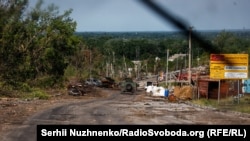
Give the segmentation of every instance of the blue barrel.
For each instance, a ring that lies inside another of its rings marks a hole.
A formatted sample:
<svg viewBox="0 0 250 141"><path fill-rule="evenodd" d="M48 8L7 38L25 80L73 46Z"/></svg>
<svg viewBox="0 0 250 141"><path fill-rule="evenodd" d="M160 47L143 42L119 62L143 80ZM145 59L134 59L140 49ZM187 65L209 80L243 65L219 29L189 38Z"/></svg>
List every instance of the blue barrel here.
<svg viewBox="0 0 250 141"><path fill-rule="evenodd" d="M169 93L169 90L167 89L165 89L165 93L164 96L167 97L168 97Z"/></svg>

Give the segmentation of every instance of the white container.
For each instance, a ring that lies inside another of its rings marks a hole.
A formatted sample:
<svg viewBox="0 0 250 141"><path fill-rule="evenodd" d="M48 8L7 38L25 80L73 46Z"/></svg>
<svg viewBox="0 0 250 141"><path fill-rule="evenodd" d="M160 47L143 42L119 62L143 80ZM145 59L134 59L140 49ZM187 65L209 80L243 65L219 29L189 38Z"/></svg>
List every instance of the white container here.
<svg viewBox="0 0 250 141"><path fill-rule="evenodd" d="M153 93L153 87L156 87L154 86L147 86L146 91L148 93Z"/></svg>
<svg viewBox="0 0 250 141"><path fill-rule="evenodd" d="M165 88L161 87L154 87L153 90L152 96L165 96Z"/></svg>

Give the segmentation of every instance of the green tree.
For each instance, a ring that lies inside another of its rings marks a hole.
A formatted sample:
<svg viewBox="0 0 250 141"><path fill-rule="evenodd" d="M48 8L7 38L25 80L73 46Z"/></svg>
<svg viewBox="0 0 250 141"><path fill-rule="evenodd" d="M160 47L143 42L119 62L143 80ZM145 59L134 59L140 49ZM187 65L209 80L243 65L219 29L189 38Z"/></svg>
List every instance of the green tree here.
<svg viewBox="0 0 250 141"><path fill-rule="evenodd" d="M25 51L24 47L23 40L22 41L24 35L23 32L25 30L23 26L22 20L23 16L22 15L24 12L27 6L27 0L20 1L8 0L4 0L0 1L0 17L1 15L0 22L0 69L0 76L3 82L7 82L12 84L16 84L16 82L25 80L22 76L23 72L26 68L23 66L25 61Z"/></svg>
<svg viewBox="0 0 250 141"><path fill-rule="evenodd" d="M213 40L214 45L219 47L220 52L223 53L237 53L241 52L242 49L245 50L241 47L243 46L239 43L241 43L241 39L236 37L233 33L224 31L223 31L219 33L217 37Z"/></svg>
<svg viewBox="0 0 250 141"><path fill-rule="evenodd" d="M74 53L80 41L78 37L75 34L76 23L73 19L69 17L72 12L72 9L68 10L61 14L59 14L59 8L52 4L46 8L42 9L43 0L39 0L34 8L30 11L24 11L27 6L27 1L20 1L6 0L8 5L13 5L11 6L5 6L2 11L4 13L12 13L13 20L6 18L8 24L6 24L1 20L1 30L3 34L0 39L1 43L0 51L1 75L2 81L15 86L20 85L18 83L33 82L29 84L35 84L34 81L40 78L48 78L50 82L46 84L52 86L61 81L69 61L69 57Z"/></svg>

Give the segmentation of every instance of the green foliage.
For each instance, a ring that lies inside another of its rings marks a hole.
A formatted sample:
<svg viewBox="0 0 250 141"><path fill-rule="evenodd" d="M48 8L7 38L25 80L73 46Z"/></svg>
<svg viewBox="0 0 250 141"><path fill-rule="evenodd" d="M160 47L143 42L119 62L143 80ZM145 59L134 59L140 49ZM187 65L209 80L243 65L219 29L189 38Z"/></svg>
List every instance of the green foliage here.
<svg viewBox="0 0 250 141"><path fill-rule="evenodd" d="M217 101L212 99L207 99L201 98L203 99L193 100L192 99L192 103L193 103L204 106L216 106L217 105Z"/></svg>
<svg viewBox="0 0 250 141"><path fill-rule="evenodd" d="M125 66L134 68L134 64L130 61L139 60L143 61L141 73L146 73L148 72L155 73L156 68L155 61L155 57L159 57L161 59L157 64L157 70L161 71L165 71L166 67L166 54L167 48L169 51L169 57L175 54L188 54L188 38L184 38L176 33L172 36L168 36L161 32L159 33L137 33L139 34L127 33L91 33L94 35L84 36L84 44L92 50L97 49L97 52L103 55L101 59L93 58L93 62L98 62L92 70L94 72L100 68L106 69L105 64L113 64L117 72L124 70ZM204 41L209 45L214 47L218 47L221 53L250 53L250 48L249 31L243 32L220 31L212 33L208 32L208 33L205 32L201 34L207 34L207 36L204 36ZM192 39L192 51L191 62L192 67L201 66L209 66L210 52L206 51L210 49L206 49L197 41ZM186 68L188 64L188 56L184 57L170 61L168 67L169 71L174 71L182 68ZM82 70L86 72L89 70L89 66L86 64L82 66ZM127 64L131 63L130 65Z"/></svg>
<svg viewBox="0 0 250 141"><path fill-rule="evenodd" d="M44 99L46 100L50 98L50 95L41 89L39 88L30 87L30 85L26 83L21 83L17 86L14 87L10 85L5 85L3 86L1 82L0 98L1 97L17 97L23 99Z"/></svg>
<svg viewBox="0 0 250 141"><path fill-rule="evenodd" d="M22 89L21 84L30 81L36 81L41 77L48 76L52 78L45 82L49 82L47 86L57 85L64 75L64 72L68 64L70 56L74 54L81 39L74 34L76 27L76 22L69 17L72 11L72 9L66 11L59 16L59 8L52 4L46 8L42 9L43 0L39 0L36 5L35 8L30 11L25 11L28 5L28 1L20 1L16 2L11 0L6 0L6 3L0 3L0 12L1 16L0 23L0 61L0 80L6 84L18 88Z"/></svg>
<svg viewBox="0 0 250 141"><path fill-rule="evenodd" d="M50 97L50 95L43 91L39 89L35 89L31 91L31 92L23 94L22 97L24 99L34 99L38 98L39 99L48 100Z"/></svg>
<svg viewBox="0 0 250 141"><path fill-rule="evenodd" d="M219 47L221 52L224 53L241 53L246 49L242 43L245 39L244 38L240 38L235 35L234 34L230 32L223 31L218 34L218 35L214 40L214 44Z"/></svg>
<svg viewBox="0 0 250 141"><path fill-rule="evenodd" d="M65 73L64 74L66 78L68 78L72 77L77 76L77 70L74 66L70 65L65 69Z"/></svg>
<svg viewBox="0 0 250 141"><path fill-rule="evenodd" d="M31 92L32 90L32 88L30 87L31 86L26 83L20 83L18 90L22 91L23 92Z"/></svg>
<svg viewBox="0 0 250 141"><path fill-rule="evenodd" d="M197 105L205 106L210 107L217 108L221 110L229 110L239 112L246 113L250 113L250 108L249 110L250 102L250 96L246 94L238 100L239 99L235 99L232 97L224 98L219 100L219 101L216 99L205 99L205 98L193 100L191 102Z"/></svg>
<svg viewBox="0 0 250 141"><path fill-rule="evenodd" d="M60 88L64 87L65 78L60 76L61 77L51 76L45 75L45 76L37 78L35 81L32 81L28 84L31 85L33 87L44 88L42 89L53 88Z"/></svg>

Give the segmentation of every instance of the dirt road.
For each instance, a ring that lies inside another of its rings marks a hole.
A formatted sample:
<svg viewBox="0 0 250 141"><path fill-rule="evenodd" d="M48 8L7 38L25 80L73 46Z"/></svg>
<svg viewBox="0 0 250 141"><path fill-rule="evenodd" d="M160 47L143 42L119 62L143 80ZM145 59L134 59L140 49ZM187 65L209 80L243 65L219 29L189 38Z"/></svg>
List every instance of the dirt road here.
<svg viewBox="0 0 250 141"><path fill-rule="evenodd" d="M58 99L52 103L44 102L42 105L40 102L40 107L44 107L33 111L31 115L27 115L16 121L18 122L13 121L1 124L2 131L0 133L1 136L0 141L32 141L36 140L36 125L41 124L81 124L79 125L90 124L99 125L106 124L117 125L128 124L145 124L149 125L160 124L199 124L212 125L221 124L225 125L236 124L250 124L250 116L248 115L226 111L222 112L215 109L201 107L185 103L186 102L178 103L169 102L165 97L156 97L148 96L142 91L138 91L136 95L124 94L120 94L119 91L101 90L99 96L84 98L84 96L78 98Z"/></svg>

